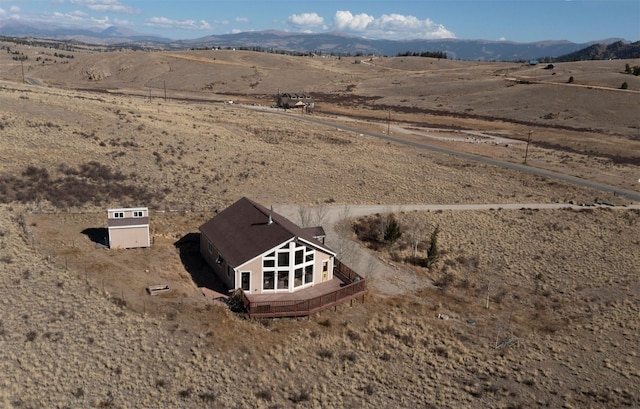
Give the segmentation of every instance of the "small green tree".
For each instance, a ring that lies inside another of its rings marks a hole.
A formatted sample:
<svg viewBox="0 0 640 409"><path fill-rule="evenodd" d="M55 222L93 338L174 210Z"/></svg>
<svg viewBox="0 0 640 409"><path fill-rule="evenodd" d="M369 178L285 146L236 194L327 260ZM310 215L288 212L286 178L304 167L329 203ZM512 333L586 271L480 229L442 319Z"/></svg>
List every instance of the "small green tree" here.
<svg viewBox="0 0 640 409"><path fill-rule="evenodd" d="M625 90L628 89L628 84L625 80L625 82L623 82L620 88L621 89Z"/></svg>
<svg viewBox="0 0 640 409"><path fill-rule="evenodd" d="M436 263L439 257L438 241L438 235L440 231L439 226L436 226L430 237L430 243L429 247L427 251L427 267L430 268Z"/></svg>
<svg viewBox="0 0 640 409"><path fill-rule="evenodd" d="M574 77L572 76L570 76L568 80L569 85L570 84L574 82Z"/></svg>
<svg viewBox="0 0 640 409"><path fill-rule="evenodd" d="M401 227L399 223L395 218L393 214L388 216L386 225L383 236L385 242L392 244L398 240L402 235L402 231Z"/></svg>

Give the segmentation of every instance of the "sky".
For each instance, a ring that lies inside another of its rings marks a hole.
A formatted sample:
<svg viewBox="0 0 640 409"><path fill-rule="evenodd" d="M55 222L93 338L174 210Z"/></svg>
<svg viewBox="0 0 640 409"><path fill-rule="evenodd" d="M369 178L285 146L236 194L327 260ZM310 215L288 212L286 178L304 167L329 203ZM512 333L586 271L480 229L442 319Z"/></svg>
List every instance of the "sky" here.
<svg viewBox="0 0 640 409"><path fill-rule="evenodd" d="M565 40L580 43L611 38L622 38L631 42L640 40L640 0L286 0L33 0L0 0L0 20L18 20L26 23L53 25L76 28L106 28L113 26L129 29L139 33L156 35L176 40L250 31L273 30L310 33L341 32L368 38L397 40L402 39L437 39L448 38L524 42L551 40Z"/></svg>

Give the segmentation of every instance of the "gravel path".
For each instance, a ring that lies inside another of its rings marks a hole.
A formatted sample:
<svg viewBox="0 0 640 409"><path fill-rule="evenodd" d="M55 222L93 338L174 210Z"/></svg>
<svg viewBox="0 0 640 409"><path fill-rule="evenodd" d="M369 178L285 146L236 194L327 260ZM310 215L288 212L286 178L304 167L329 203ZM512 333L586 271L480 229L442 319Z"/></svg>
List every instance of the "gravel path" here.
<svg viewBox="0 0 640 409"><path fill-rule="evenodd" d="M501 204L438 204L406 205L329 205L317 207L307 207L296 205L274 205L274 210L297 224L301 224L301 215L306 212L306 218L313 220L312 225L322 225L327 235L326 244L338 254L338 258L367 279L369 288L382 295L392 296L404 294L409 290L413 291L432 286L433 282L428 277L417 275L399 266L388 263L380 259L372 252L350 239L351 235L350 224L344 224L350 219L377 213L382 213L410 211L436 211L440 210L465 211L472 211L496 209L512 210L525 209L584 209L585 206L563 203L505 203ZM612 209L640 209L640 204L626 206L595 205Z"/></svg>

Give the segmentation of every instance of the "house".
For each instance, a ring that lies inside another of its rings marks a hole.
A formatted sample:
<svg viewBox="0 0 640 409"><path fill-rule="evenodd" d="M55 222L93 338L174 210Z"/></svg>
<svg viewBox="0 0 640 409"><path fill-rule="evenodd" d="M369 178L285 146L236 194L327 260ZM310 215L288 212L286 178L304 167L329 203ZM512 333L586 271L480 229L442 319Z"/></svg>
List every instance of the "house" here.
<svg viewBox="0 0 640 409"><path fill-rule="evenodd" d="M315 105L313 98L309 94L303 93L283 93L278 96L277 106L285 109L300 108L308 110L306 111L311 111L314 109Z"/></svg>
<svg viewBox="0 0 640 409"><path fill-rule="evenodd" d="M204 258L221 280L231 289L241 289L248 294L283 293L291 293L332 279L335 253L313 236L314 232L309 229L302 229L284 217L247 198L242 198L201 226L200 251Z"/></svg>
<svg viewBox="0 0 640 409"><path fill-rule="evenodd" d="M137 208L122 208L108 209L108 224L109 248L127 248L150 247L149 216L148 208L143 207Z"/></svg>
<svg viewBox="0 0 640 409"><path fill-rule="evenodd" d="M244 305L250 316L264 317L304 316L365 294L365 280L336 259L336 253L324 244L325 231L320 227L301 228L283 216L249 199L245 196L200 226L200 253L216 274L231 290L241 290Z"/></svg>

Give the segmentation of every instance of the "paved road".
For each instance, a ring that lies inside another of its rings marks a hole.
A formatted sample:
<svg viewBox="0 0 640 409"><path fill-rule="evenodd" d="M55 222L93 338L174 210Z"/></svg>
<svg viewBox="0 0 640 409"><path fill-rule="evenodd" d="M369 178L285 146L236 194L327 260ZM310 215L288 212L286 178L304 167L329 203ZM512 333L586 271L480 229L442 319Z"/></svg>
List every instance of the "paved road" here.
<svg viewBox="0 0 640 409"><path fill-rule="evenodd" d="M298 120L305 121L341 130L369 136L409 146L458 157L486 164L513 170L521 172L559 180L592 189L615 194L633 201L640 202L640 192L628 190L598 182L584 179L573 176L533 167L521 164L504 161L452 149L429 145L430 144L418 142L358 128L342 124L338 124L326 119L321 119L307 115L307 116L291 113L284 113L278 110L263 110L260 111L292 117L295 116Z"/></svg>
<svg viewBox="0 0 640 409"><path fill-rule="evenodd" d="M381 295L398 295L432 286L432 281L427 277L415 274L387 263L376 257L374 253L360 246L356 242L349 240L350 231L346 232L343 227L343 221L352 218L378 213L409 211L443 210L462 211L472 211L496 209L512 210L525 209L584 209L584 206L561 203L497 203L495 204L438 204L406 205L328 205L309 209L308 217L313 218L318 216L319 222L326 230L326 244L338 253L338 257L357 272L361 274L367 279L368 285ZM276 205L273 209L299 225L301 205ZM611 206L599 205L598 207L608 208L616 210L635 209L640 210L640 204L626 206Z"/></svg>

